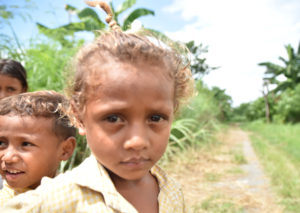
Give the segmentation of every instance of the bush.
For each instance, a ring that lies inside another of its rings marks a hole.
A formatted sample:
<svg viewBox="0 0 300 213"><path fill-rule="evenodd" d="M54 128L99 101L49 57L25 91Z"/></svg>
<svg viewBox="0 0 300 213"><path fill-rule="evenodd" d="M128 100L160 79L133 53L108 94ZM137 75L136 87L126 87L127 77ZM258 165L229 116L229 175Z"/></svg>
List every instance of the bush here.
<svg viewBox="0 0 300 213"><path fill-rule="evenodd" d="M300 84L298 84L294 90L290 89L287 90L282 93L279 101L277 105L276 120L282 122L291 122L293 123L300 122Z"/></svg>

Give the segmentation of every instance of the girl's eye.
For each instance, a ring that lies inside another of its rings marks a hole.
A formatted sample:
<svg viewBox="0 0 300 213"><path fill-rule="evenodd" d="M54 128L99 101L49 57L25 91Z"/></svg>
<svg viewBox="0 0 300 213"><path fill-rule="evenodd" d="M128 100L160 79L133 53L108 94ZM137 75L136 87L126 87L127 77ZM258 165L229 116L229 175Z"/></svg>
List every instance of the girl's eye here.
<svg viewBox="0 0 300 213"><path fill-rule="evenodd" d="M122 121L121 120L121 118L117 115L110 115L106 117L105 120L111 123L114 123Z"/></svg>
<svg viewBox="0 0 300 213"><path fill-rule="evenodd" d="M5 148L7 144L6 142L2 141L0 141L0 148Z"/></svg>
<svg viewBox="0 0 300 213"><path fill-rule="evenodd" d="M8 92L12 92L16 91L16 89L12 87L8 87L7 90Z"/></svg>
<svg viewBox="0 0 300 213"><path fill-rule="evenodd" d="M150 121L153 122L158 122L164 119L161 115L153 115L151 116L150 117Z"/></svg>
<svg viewBox="0 0 300 213"><path fill-rule="evenodd" d="M33 146L35 145L29 142L25 142L27 141L23 142L22 141L22 146L28 147L29 146Z"/></svg>

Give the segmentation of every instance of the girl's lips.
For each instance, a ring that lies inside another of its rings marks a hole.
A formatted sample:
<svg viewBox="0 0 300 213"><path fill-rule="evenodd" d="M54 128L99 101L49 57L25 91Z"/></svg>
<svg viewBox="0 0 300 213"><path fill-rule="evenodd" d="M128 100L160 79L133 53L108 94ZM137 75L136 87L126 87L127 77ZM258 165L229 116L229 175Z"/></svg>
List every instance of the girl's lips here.
<svg viewBox="0 0 300 213"><path fill-rule="evenodd" d="M121 164L132 168L143 168L145 165L146 164L149 162L149 159L145 158L131 158L126 160L125 160L121 162Z"/></svg>

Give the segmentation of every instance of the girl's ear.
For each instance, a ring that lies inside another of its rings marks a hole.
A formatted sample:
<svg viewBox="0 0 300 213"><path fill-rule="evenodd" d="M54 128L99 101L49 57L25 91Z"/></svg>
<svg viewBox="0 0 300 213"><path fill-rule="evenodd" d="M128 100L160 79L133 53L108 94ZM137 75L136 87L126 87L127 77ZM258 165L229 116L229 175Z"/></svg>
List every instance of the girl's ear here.
<svg viewBox="0 0 300 213"><path fill-rule="evenodd" d="M67 139L61 142L60 147L61 149L60 160L63 160L64 161L69 159L72 155L76 146L76 141L75 137L68 137Z"/></svg>

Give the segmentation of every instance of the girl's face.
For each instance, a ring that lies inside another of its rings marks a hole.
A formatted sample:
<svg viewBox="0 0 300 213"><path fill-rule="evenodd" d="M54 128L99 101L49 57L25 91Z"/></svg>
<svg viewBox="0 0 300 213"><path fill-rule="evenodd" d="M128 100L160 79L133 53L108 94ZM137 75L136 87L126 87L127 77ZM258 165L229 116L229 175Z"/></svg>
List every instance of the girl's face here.
<svg viewBox="0 0 300 213"><path fill-rule="evenodd" d="M20 81L17 78L11 77L7 75L0 74L0 99L13 95L20 94L20 93L25 92Z"/></svg>
<svg viewBox="0 0 300 213"><path fill-rule="evenodd" d="M110 171L111 176L115 180L139 180L148 175L150 169L161 157L165 151L168 141L173 118L174 106L174 82L166 73L162 67L152 67L146 64L136 65L121 63L116 63L108 69L101 73L101 85L89 95L82 118L82 125L79 129L79 133L86 136L89 145L93 153L101 164Z"/></svg>

